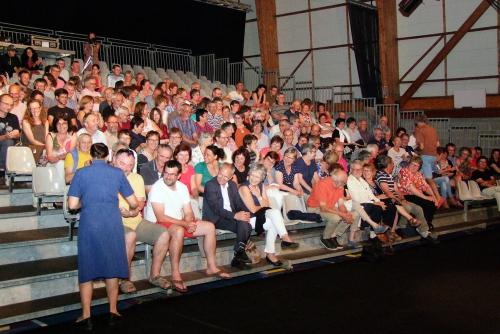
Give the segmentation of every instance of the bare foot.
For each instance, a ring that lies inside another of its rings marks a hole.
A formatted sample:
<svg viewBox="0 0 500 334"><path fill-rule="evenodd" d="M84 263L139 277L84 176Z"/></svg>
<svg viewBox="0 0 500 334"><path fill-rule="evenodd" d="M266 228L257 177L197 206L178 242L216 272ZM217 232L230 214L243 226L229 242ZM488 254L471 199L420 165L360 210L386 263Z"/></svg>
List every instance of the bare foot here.
<svg viewBox="0 0 500 334"><path fill-rule="evenodd" d="M229 279L233 277L229 274L218 268L214 268L216 269L207 269L206 272L207 276L216 277L218 277L222 279Z"/></svg>

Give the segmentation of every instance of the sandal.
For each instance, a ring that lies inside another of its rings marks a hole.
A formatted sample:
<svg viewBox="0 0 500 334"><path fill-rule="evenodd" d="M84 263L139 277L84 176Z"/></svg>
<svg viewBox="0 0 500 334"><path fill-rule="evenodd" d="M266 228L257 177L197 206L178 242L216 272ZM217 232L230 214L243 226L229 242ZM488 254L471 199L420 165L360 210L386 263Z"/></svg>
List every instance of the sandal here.
<svg viewBox="0 0 500 334"><path fill-rule="evenodd" d="M165 277L161 276L157 276L153 278L148 279L150 280L148 281L153 285L161 288L166 290L171 288L172 287L169 281Z"/></svg>
<svg viewBox="0 0 500 334"><path fill-rule="evenodd" d="M391 242L401 241L402 239L402 237L400 236L395 232L391 230L389 233L390 236L388 237L393 241Z"/></svg>
<svg viewBox="0 0 500 334"><path fill-rule="evenodd" d="M188 291L187 287L184 286L184 281L182 280L172 280L172 289L180 293L185 293Z"/></svg>
<svg viewBox="0 0 500 334"><path fill-rule="evenodd" d="M127 294L131 294L136 292L137 290L134 284L129 280L122 280L119 285L120 289L121 292Z"/></svg>
<svg viewBox="0 0 500 334"><path fill-rule="evenodd" d="M214 273L208 274L210 273L205 274L209 277L215 277L226 280L229 279L233 278L223 270L220 270Z"/></svg>
<svg viewBox="0 0 500 334"><path fill-rule="evenodd" d="M409 221L410 225L413 227L417 227L421 225L421 222L415 218L411 218Z"/></svg>

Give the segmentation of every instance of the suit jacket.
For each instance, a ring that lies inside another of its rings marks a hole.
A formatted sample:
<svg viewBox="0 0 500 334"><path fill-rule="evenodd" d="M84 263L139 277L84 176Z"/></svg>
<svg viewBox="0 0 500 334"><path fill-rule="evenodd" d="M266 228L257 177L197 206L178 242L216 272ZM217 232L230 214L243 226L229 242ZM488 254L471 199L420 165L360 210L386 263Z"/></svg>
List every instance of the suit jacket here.
<svg viewBox="0 0 500 334"><path fill-rule="evenodd" d="M240 196L236 185L232 180L228 181L228 193L232 212L224 209L222 193L221 187L217 180L216 176L205 184L203 203L203 210L202 215L204 220L210 221L214 223L222 219L233 220L236 212L243 211L249 211L243 202Z"/></svg>

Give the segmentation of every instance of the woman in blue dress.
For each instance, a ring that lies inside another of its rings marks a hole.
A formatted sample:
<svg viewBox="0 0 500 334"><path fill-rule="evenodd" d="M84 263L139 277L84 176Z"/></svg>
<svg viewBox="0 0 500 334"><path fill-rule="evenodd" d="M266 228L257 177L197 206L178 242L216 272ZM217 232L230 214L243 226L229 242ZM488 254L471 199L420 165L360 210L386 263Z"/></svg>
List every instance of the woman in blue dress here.
<svg viewBox="0 0 500 334"><path fill-rule="evenodd" d="M83 314L76 322L88 329L92 328L90 309L93 290L93 280L100 279L105 279L110 311L110 323L120 316L117 310L118 286L118 278L125 278L129 276L122 221L118 203L118 193L122 194L133 210L138 205L137 200L132 189L123 172L119 169L108 165L106 161L109 152L107 146L101 143L91 145L92 164L79 170L75 175L68 192L68 208L73 209L81 208L78 238L78 270L80 294Z"/></svg>

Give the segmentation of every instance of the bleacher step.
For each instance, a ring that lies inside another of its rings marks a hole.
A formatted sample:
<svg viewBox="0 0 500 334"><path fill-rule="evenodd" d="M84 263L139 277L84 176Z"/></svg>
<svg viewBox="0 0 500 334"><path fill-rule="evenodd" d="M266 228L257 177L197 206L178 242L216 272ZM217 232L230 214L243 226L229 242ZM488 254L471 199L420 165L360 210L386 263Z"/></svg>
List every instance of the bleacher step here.
<svg viewBox="0 0 500 334"><path fill-rule="evenodd" d="M80 308L80 296L78 292L74 292L57 296L13 304L0 307L0 325L4 325L25 320L46 316L78 309ZM121 293L118 300L123 300L158 293L166 293L168 292L152 285L146 280L134 281L138 293L127 295ZM183 273L183 278L187 286L190 286L207 283L218 280L217 278L207 277L202 269L194 271ZM248 270L242 270L236 269L230 266L221 266L221 269L229 273L234 277L252 274L275 268L262 261L258 264L254 265ZM94 289L92 305L99 305L107 303L105 287Z"/></svg>

